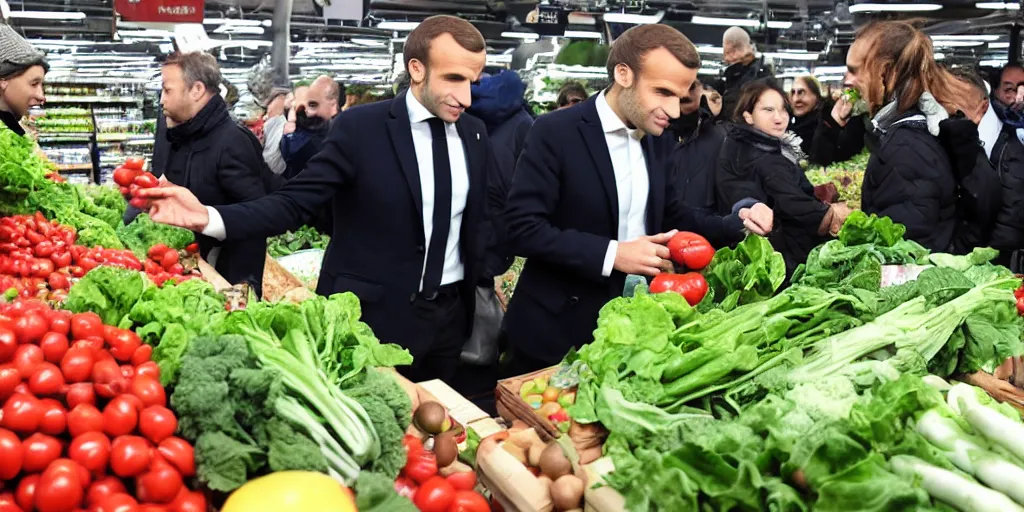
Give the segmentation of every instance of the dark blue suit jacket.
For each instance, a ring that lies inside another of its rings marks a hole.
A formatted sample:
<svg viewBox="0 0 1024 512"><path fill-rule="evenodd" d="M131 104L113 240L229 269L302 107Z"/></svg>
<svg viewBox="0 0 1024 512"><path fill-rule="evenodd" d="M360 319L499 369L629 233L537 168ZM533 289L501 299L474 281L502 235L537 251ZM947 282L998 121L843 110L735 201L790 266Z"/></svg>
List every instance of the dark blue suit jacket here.
<svg viewBox="0 0 1024 512"><path fill-rule="evenodd" d="M514 175L503 220L507 227L509 250L527 260L505 318L508 340L516 348L535 358L553 364L560 360L571 347L578 347L591 341L599 310L607 301L622 294L626 276L615 270L609 278L601 275L609 241L618 237L618 207L615 174L596 107L596 95L576 107L561 110L539 117L531 129ZM659 158L652 146L652 136L646 136L641 142L646 154L650 185L646 224L648 234L655 234L676 228L701 233L715 244L729 244L742 238L742 222L734 215L725 218L685 205L673 179L668 174L670 166Z"/></svg>
<svg viewBox="0 0 1024 512"><path fill-rule="evenodd" d="M421 184L404 92L394 99L356 107L338 115L325 141L323 150L309 161L305 169L276 192L260 200L219 208L229 238L251 238L269 236L296 229L333 200L333 232L324 259L317 292L326 295L351 290L361 299L363 318L382 341L401 344L417 356L423 355L422 333L411 303L418 293L426 245L423 228ZM467 324L472 323L475 280L480 277L484 247L495 240L487 212L488 202L504 199L487 196L488 175L493 169L493 156L483 122L464 114L456 124L465 148L469 175L469 192L461 229L460 246L466 274L462 290L468 306Z"/></svg>

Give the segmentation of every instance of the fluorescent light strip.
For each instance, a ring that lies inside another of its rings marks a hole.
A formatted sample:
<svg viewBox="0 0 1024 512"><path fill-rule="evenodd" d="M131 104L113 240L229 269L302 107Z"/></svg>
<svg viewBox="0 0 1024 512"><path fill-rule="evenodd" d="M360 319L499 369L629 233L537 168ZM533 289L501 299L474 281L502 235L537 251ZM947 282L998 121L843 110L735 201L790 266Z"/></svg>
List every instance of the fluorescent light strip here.
<svg viewBox="0 0 1024 512"><path fill-rule="evenodd" d="M505 38L514 39L530 40L535 41L540 38L539 34L531 32L524 32L506 31L501 34L501 37Z"/></svg>
<svg viewBox="0 0 1024 512"><path fill-rule="evenodd" d="M844 80L845 76L843 75L815 75L819 81L827 82L834 81L840 81Z"/></svg>
<svg viewBox="0 0 1024 512"><path fill-rule="evenodd" d="M599 32L590 31L574 30L566 30L564 33L564 37L568 38L595 39L600 39L603 35Z"/></svg>
<svg viewBox="0 0 1024 512"><path fill-rule="evenodd" d="M614 23L638 24L655 24L660 22L664 16L664 11L660 11L656 14L652 15L648 15L625 13L610 12L603 15L604 22Z"/></svg>
<svg viewBox="0 0 1024 512"><path fill-rule="evenodd" d="M1001 67L1005 66L1008 61L1006 60L981 60L979 63L980 66Z"/></svg>
<svg viewBox="0 0 1024 512"><path fill-rule="evenodd" d="M723 47L703 46L698 46L696 50L700 53L720 55L724 53Z"/></svg>
<svg viewBox="0 0 1024 512"><path fill-rule="evenodd" d="M1008 49L1009 47L1009 42L990 42L989 44L988 42L988 47L992 49Z"/></svg>
<svg viewBox="0 0 1024 512"><path fill-rule="evenodd" d="M793 22L787 21L767 21L767 28L780 29L787 29L792 28Z"/></svg>
<svg viewBox="0 0 1024 512"><path fill-rule="evenodd" d="M849 13L876 12L922 12L939 10L943 7L941 4L927 3L903 4L873 3L860 3L849 6Z"/></svg>
<svg viewBox="0 0 1024 512"><path fill-rule="evenodd" d="M388 45L388 41L385 41L376 39L360 38L352 38L351 41L352 43L364 46L371 47L385 47Z"/></svg>
<svg viewBox="0 0 1024 512"><path fill-rule="evenodd" d="M938 34L930 36L933 41L964 41L962 40L971 41L999 41L1000 35L990 34L968 35L970 34L949 35Z"/></svg>
<svg viewBox="0 0 1024 512"><path fill-rule="evenodd" d="M979 9L1004 10L1018 10L1020 6L1018 3L1002 2L980 2L975 4L975 7Z"/></svg>
<svg viewBox="0 0 1024 512"><path fill-rule="evenodd" d="M82 12L44 11L11 11L9 18L59 20L81 20L86 18L86 14Z"/></svg>
<svg viewBox="0 0 1024 512"><path fill-rule="evenodd" d="M235 34L258 35L263 35L265 31L261 26L240 26L228 25L224 24L214 30L214 33Z"/></svg>
<svg viewBox="0 0 1024 512"><path fill-rule="evenodd" d="M818 53L810 52L768 52L763 54L776 59L785 60L818 61L820 55Z"/></svg>
<svg viewBox="0 0 1024 512"><path fill-rule="evenodd" d="M245 26L260 26L264 24L261 21L255 20L235 19L221 18L207 18L203 20L203 25L222 25Z"/></svg>
<svg viewBox="0 0 1024 512"><path fill-rule="evenodd" d="M753 19L715 18L717 17L693 16L691 20L691 23L702 25L727 26L756 27L760 27L760 21Z"/></svg>
<svg viewBox="0 0 1024 512"><path fill-rule="evenodd" d="M402 31L411 31L418 27L419 22L386 21L385 21L379 24L377 28L385 30Z"/></svg>
<svg viewBox="0 0 1024 512"><path fill-rule="evenodd" d="M933 41L933 46L937 48L971 47L981 46L985 44L985 42L976 40L972 41L943 41Z"/></svg>

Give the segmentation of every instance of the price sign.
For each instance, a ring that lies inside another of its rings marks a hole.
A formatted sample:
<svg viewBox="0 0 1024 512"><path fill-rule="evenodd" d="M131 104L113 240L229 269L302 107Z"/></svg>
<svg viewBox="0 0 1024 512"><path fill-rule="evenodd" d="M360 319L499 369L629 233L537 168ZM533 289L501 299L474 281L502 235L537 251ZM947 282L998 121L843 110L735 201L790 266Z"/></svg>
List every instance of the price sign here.
<svg viewBox="0 0 1024 512"><path fill-rule="evenodd" d="M185 23L202 23L204 16L204 0L115 0L115 10L125 21L142 22Z"/></svg>

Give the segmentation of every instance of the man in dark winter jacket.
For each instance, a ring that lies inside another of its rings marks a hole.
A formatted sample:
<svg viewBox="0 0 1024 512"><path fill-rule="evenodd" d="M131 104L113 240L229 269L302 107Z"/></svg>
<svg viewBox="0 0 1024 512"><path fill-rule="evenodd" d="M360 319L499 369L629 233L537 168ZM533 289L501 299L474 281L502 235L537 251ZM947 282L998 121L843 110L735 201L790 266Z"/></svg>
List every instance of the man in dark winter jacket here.
<svg viewBox="0 0 1024 512"><path fill-rule="evenodd" d="M528 132L534 120L524 99L525 85L515 72L506 70L498 74L482 78L472 86L472 104L468 112L483 121L487 128L489 136L494 145L506 147L516 160L521 153ZM514 168L514 162L508 168Z"/></svg>
<svg viewBox="0 0 1024 512"><path fill-rule="evenodd" d="M237 125L229 115L227 105L218 92L221 74L215 59L207 54L197 52L172 55L162 66L163 85L161 103L167 124L166 137L169 143L159 162L154 161L154 167L163 171L163 177L172 183L188 188L206 205L229 205L259 198L268 193L267 176L270 172L262 158L261 148L253 135ZM201 255L230 283L249 282L260 294L266 247L266 239L246 240L225 244L204 236L198 236Z"/></svg>
<svg viewBox="0 0 1024 512"><path fill-rule="evenodd" d="M998 174L1002 188L1002 199L991 234L990 246L1001 251L997 262L1007 266L1016 272L1024 272L1024 194L1024 145L1021 140L1024 133L1024 116L1017 101L1018 84L1024 83L1024 69L1017 65L1009 65L1001 71L998 86L991 94L991 107L979 127L991 162ZM989 123L989 116L996 116L997 125L987 130Z"/></svg>
<svg viewBox="0 0 1024 512"><path fill-rule="evenodd" d="M285 179L292 179L305 168L308 161L321 150L331 121L340 111L341 104L340 85L330 77L324 75L316 78L310 85L300 104L296 106L296 129L294 133L286 134L281 140L281 154L286 164Z"/></svg>
<svg viewBox="0 0 1024 512"><path fill-rule="evenodd" d="M716 211L715 174L719 153L725 136L725 130L717 122L699 80L689 96L681 101L681 116L671 121L668 131L678 142L671 155L672 172L676 181L677 190L682 190L682 202L691 207Z"/></svg>
<svg viewBox="0 0 1024 512"><path fill-rule="evenodd" d="M731 27L723 34L723 62L728 66L724 71L720 86L715 88L723 92L723 106L722 117L726 120L733 120L735 108L739 98L742 87L746 84L761 78L770 78L774 76L770 66L765 64L763 57L757 57L748 32L740 27Z"/></svg>

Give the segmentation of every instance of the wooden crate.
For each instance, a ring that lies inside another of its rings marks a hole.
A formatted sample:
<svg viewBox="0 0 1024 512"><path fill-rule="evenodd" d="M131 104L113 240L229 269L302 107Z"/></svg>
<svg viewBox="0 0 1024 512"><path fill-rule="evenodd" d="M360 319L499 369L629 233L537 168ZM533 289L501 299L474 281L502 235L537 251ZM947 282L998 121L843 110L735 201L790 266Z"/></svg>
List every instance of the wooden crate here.
<svg viewBox="0 0 1024 512"><path fill-rule="evenodd" d="M550 441L560 436L561 432L547 419L540 418L534 413L534 409L522 399L519 393L521 386L527 381L540 377L550 377L558 367L554 366L524 375L510 378L499 381L495 391L496 395L496 407L500 415L508 421L520 420L536 430L543 441Z"/></svg>

